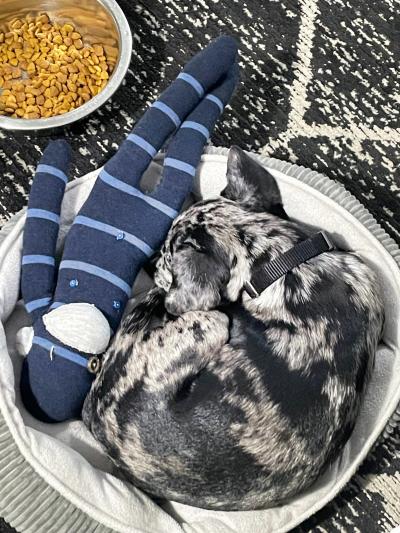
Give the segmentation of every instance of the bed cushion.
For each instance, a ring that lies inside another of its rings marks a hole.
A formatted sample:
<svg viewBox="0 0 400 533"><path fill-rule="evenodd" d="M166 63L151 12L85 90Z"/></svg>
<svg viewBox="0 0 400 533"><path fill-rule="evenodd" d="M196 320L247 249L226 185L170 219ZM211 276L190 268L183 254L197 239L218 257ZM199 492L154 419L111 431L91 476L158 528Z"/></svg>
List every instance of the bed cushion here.
<svg viewBox="0 0 400 533"><path fill-rule="evenodd" d="M274 533L288 531L329 502L350 479L387 424L400 400L400 250L363 207L341 186L321 175L303 168L255 155L278 179L286 211L290 216L332 233L337 244L347 249L357 251L377 273L385 302L386 320L383 341L379 347L373 376L354 431L339 459L309 490L277 507L258 511L236 512L209 511L172 502L156 503L139 490L117 478L110 462L81 422L76 421L48 426L33 419L21 404L18 388L21 359L15 350L15 333L21 327L30 323L19 297L19 284L24 212L17 214L0 232L0 416L0 514L21 531L50 532L53 527L55 531L107 531L163 533L185 532L190 533ZM193 193L195 199L215 197L225 186L227 150L210 148L202 159ZM58 246L61 251L66 231L89 192L97 175L96 171L68 185L61 216L62 222ZM142 272L134 285L134 300L151 286L151 280ZM158 178L162 162L158 157L144 179L147 184L152 184Z"/></svg>

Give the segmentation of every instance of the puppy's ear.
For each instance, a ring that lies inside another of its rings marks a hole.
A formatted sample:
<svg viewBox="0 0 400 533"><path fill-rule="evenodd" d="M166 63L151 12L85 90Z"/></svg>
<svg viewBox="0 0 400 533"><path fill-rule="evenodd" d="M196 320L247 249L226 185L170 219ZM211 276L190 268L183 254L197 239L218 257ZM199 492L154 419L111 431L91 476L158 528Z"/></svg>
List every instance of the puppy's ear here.
<svg viewBox="0 0 400 533"><path fill-rule="evenodd" d="M229 152L227 167L227 176L228 184L220 195L240 204L242 208L255 212L267 212L281 217L287 219L288 217L283 208L281 195L275 178L261 165L237 146L232 146Z"/></svg>

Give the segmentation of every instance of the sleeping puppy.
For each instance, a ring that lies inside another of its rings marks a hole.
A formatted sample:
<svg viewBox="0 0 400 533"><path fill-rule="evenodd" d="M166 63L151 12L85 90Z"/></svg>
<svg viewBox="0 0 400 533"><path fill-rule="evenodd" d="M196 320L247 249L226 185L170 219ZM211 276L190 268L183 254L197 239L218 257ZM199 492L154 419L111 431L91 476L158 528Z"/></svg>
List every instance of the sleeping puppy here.
<svg viewBox="0 0 400 533"><path fill-rule="evenodd" d="M250 297L244 288L258 265L267 264L310 236L310 231L300 223L289 220L284 210L276 181L266 170L235 146L230 150L227 175L228 183L220 198L196 203L176 219L162 248L155 275L156 286L124 320L104 358L103 366L94 383L83 409L84 422L112 459L123 476L151 495L201 507L220 510L248 510L274 505L310 486L338 455L352 432L372 367L383 324L383 306L376 277L356 254L340 251L329 251L304 262L273 283L257 297Z"/></svg>

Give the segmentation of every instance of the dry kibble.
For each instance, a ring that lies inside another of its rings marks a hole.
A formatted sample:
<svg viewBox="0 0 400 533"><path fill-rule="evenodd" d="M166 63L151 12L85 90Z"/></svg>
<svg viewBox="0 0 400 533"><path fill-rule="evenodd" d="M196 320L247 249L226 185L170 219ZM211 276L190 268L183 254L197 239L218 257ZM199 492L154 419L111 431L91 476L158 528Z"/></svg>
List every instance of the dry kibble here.
<svg viewBox="0 0 400 533"><path fill-rule="evenodd" d="M37 61L37 65L43 69L46 70L48 69L50 64L49 63L46 59L42 58L41 59Z"/></svg>
<svg viewBox="0 0 400 533"><path fill-rule="evenodd" d="M68 79L67 75L62 72L58 72L56 75L56 79L61 83L66 83L67 79Z"/></svg>
<svg viewBox="0 0 400 533"><path fill-rule="evenodd" d="M55 34L53 38L53 43L60 45L64 44L63 43L63 39L61 35L59 34Z"/></svg>
<svg viewBox="0 0 400 533"><path fill-rule="evenodd" d="M50 20L46 13L40 13L36 16L28 15L23 18L17 18L0 27L0 113L19 118L46 118L67 112L80 106L96 95L104 88L116 62L117 50L108 45L99 43L91 45L85 43L84 37L78 32L72 24L60 24Z"/></svg>

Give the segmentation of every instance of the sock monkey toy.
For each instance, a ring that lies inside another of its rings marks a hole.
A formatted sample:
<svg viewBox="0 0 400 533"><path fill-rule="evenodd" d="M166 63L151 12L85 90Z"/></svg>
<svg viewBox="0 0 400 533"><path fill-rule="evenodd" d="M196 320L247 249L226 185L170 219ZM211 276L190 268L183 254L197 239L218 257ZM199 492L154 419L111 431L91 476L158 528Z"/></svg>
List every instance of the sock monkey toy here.
<svg viewBox="0 0 400 533"><path fill-rule="evenodd" d="M78 417L101 357L120 321L134 281L141 267L161 245L172 223L192 187L193 178L205 144L218 118L231 97L238 78L237 45L231 37L223 36L213 41L190 61L176 79L150 107L100 173L88 198L75 218L67 236L61 262L56 266L55 250L59 227L60 209L66 183L70 156L69 147L65 141L53 141L45 151L36 171L31 190L24 233L23 246L21 288L25 306L33 321L28 337L21 378L21 393L24 404L33 415L46 422L58 422ZM139 189L140 178L165 141L175 132L165 156L162 180L152 193L146 194Z"/></svg>

